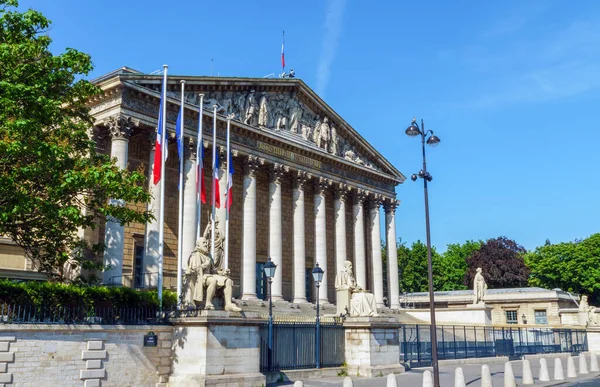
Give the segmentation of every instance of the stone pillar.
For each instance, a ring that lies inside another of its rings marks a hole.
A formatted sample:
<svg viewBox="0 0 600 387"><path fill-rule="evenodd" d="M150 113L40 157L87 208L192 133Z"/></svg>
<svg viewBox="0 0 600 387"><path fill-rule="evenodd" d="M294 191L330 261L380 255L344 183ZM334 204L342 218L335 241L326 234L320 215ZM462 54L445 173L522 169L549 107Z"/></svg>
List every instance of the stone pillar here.
<svg viewBox="0 0 600 387"><path fill-rule="evenodd" d="M293 203L293 268L294 272L293 289L293 303L303 303L307 302L306 297L306 279L305 275L306 267L305 240L305 199L304 188L308 178L308 174L299 170L294 178Z"/></svg>
<svg viewBox="0 0 600 387"><path fill-rule="evenodd" d="M371 231L371 242L372 250L371 248L372 268L373 285L374 287L373 292L378 309L385 306L383 298L383 267L381 249L380 213L380 209L381 199L377 196L373 198L370 204L370 219L371 223L370 227Z"/></svg>
<svg viewBox="0 0 600 387"><path fill-rule="evenodd" d="M277 267L273 281L271 285L271 293L273 301L283 300L282 283L283 274L282 255L282 215L281 192L281 179L284 172L282 164L275 164L270 167L269 202L269 255L272 261Z"/></svg>
<svg viewBox="0 0 600 387"><path fill-rule="evenodd" d="M396 374L404 372L404 367L399 363L400 353L399 335L400 331L400 324L396 322L394 318L381 317L377 318L365 317L349 317L344 324L345 336L345 357L348 373L352 375L359 375L364 377L371 378L392 373Z"/></svg>
<svg viewBox="0 0 600 387"><path fill-rule="evenodd" d="M159 224L158 220L159 206L161 202L160 191L160 184L154 184L153 177L156 137L156 130L149 133L150 153L149 162L148 188L152 197L147 207L148 211L152 212L155 218L147 223L145 228L143 270L143 281L144 287L156 288L158 283L158 259L159 261L158 246Z"/></svg>
<svg viewBox="0 0 600 387"><path fill-rule="evenodd" d="M395 213L398 201L394 199L390 199L385 205L386 223L386 235L388 274L388 301L391 309L399 309L399 278L398 271L397 248Z"/></svg>
<svg viewBox="0 0 600 387"><path fill-rule="evenodd" d="M256 218L256 196L257 174L259 165L257 156L249 156L246 164L244 167L243 192L243 233L242 256L243 267L242 280L242 293L241 298L244 300L256 299L256 229L257 225Z"/></svg>
<svg viewBox="0 0 600 387"><path fill-rule="evenodd" d="M320 285L318 297L322 303L328 303L327 280L327 251L326 228L326 191L329 187L330 183L326 179L320 178L316 186L314 198L315 220L315 258L321 268L325 273Z"/></svg>
<svg viewBox="0 0 600 387"><path fill-rule="evenodd" d="M103 276L103 284L123 285L123 261L124 239L124 227L119 222L109 218L106 223L105 234L105 248L103 261L104 265L109 265L110 269L104 271ZM119 115L115 115L109 119L107 123L111 137L111 158L115 160L117 166L121 169L126 169L128 162L128 148L129 138L133 129L133 124L131 118ZM121 199L110 199L111 204L117 206L124 206L125 202Z"/></svg>
<svg viewBox="0 0 600 387"><path fill-rule="evenodd" d="M365 242L364 219L364 202L366 195L364 190L358 189L355 195L353 207L354 221L354 236L355 262L354 266L357 285L364 289L367 289L366 268L366 249Z"/></svg>
<svg viewBox="0 0 600 387"><path fill-rule="evenodd" d="M184 165L184 191L183 214L183 241L182 245L183 271L187 270L188 259L195 247L196 240L197 212L196 189L196 172L197 146L195 138L184 137L184 150L185 154Z"/></svg>
<svg viewBox="0 0 600 387"><path fill-rule="evenodd" d="M347 260L346 235L346 201L348 192L348 188L346 184L342 183L336 187L334 206L335 212L335 229L336 261L335 272L337 273L343 270L345 261Z"/></svg>

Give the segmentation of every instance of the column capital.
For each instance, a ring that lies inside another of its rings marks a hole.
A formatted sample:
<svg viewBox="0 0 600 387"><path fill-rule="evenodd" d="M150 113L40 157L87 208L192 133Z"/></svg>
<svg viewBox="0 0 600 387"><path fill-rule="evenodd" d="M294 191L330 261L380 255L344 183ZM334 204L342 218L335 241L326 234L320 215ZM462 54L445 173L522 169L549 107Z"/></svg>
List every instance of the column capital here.
<svg viewBox="0 0 600 387"><path fill-rule="evenodd" d="M326 191L331 187L332 183L332 181L328 179L321 177L319 177L319 178L315 180L315 194L322 196L324 196Z"/></svg>
<svg viewBox="0 0 600 387"><path fill-rule="evenodd" d="M377 194L371 193L368 198L370 210L378 210L383 201L383 197L381 194Z"/></svg>
<svg viewBox="0 0 600 387"><path fill-rule="evenodd" d="M151 151L155 151L157 134L157 129L153 129L148 131L144 132L144 136L148 142L149 147Z"/></svg>
<svg viewBox="0 0 600 387"><path fill-rule="evenodd" d="M249 157L248 155L246 162L244 166L244 174L254 178L257 176L257 173L262 162L257 156L254 156L250 155Z"/></svg>
<svg viewBox="0 0 600 387"><path fill-rule="evenodd" d="M197 142L195 138L191 137L184 137L184 148L185 158L194 161L197 159Z"/></svg>
<svg viewBox="0 0 600 387"><path fill-rule="evenodd" d="M117 114L108 118L105 123L108 127L110 135L112 139L127 139L132 135L133 129L138 123L134 121L131 117L127 117L121 114Z"/></svg>
<svg viewBox="0 0 600 387"><path fill-rule="evenodd" d="M274 183L279 185L281 184L281 180L285 173L289 171L289 168L288 168L281 164L277 163L269 165L269 173L270 181Z"/></svg>
<svg viewBox="0 0 600 387"><path fill-rule="evenodd" d="M334 183L335 200L339 200L345 202L347 199L351 189L349 185L345 183Z"/></svg>
<svg viewBox="0 0 600 387"><path fill-rule="evenodd" d="M354 199L354 204L359 204L357 205L364 204L364 203L368 195L368 191L359 188L355 190Z"/></svg>
<svg viewBox="0 0 600 387"><path fill-rule="evenodd" d="M386 213L395 213L396 209L399 205L400 201L394 198L385 198L383 204Z"/></svg>
<svg viewBox="0 0 600 387"><path fill-rule="evenodd" d="M296 171L292 173L293 182L295 187L296 188L303 191L306 184L311 178L312 177L308 172L304 171Z"/></svg>

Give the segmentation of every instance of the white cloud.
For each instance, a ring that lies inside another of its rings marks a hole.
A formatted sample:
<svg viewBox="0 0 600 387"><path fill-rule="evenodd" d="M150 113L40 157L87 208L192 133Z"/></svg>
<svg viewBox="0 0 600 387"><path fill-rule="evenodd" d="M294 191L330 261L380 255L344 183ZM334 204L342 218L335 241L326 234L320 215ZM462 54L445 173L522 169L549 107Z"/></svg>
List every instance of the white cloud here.
<svg viewBox="0 0 600 387"><path fill-rule="evenodd" d="M330 0L328 6L324 25L325 35L322 44L322 50L317 69L317 81L316 92L322 97L324 96L331 72L331 68L336 52L342 28L342 19L346 1L344 0Z"/></svg>

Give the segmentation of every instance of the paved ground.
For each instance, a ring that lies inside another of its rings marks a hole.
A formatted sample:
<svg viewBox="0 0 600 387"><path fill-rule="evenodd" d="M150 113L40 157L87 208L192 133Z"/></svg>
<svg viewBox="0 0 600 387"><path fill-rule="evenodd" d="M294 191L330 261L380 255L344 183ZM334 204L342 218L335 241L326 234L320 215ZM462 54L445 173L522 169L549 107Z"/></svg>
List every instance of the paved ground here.
<svg viewBox="0 0 600 387"><path fill-rule="evenodd" d="M560 382L554 381L541 383L538 379L540 367L539 360L530 360L535 385L540 386L562 385L588 387L600 386L600 374L597 373L579 377L576 379L569 379L565 382ZM422 385L422 376L424 371L432 368L420 368L418 369L413 369L405 373L396 376L398 386L404 386L417 387ZM462 365L463 370L465 377L466 385L470 387L480 387L481 365ZM304 381L304 386L309 387L335 387L343 385L343 378L324 378L317 380ZM387 374L382 377L370 379L364 378L353 378L355 387L386 387ZM454 386L454 369L458 366L442 366L440 369L440 383L441 387L450 387ZM503 386L504 370L504 363L489 364L494 386L499 387ZM517 383L517 385L521 385L522 369L522 361L513 361L512 364ZM554 368L554 360L551 356L547 357L550 377L553 378ZM563 360L563 369L566 376L566 361ZM289 382L285 384L274 384L273 386L289 385L294 383ZM578 366L577 360L575 365Z"/></svg>

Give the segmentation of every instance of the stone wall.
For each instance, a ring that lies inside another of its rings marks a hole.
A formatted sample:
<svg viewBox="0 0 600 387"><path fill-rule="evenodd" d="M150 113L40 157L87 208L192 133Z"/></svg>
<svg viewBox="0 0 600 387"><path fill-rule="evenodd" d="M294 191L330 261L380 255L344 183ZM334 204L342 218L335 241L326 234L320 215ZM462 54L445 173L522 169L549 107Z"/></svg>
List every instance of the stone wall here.
<svg viewBox="0 0 600 387"><path fill-rule="evenodd" d="M4 383L21 386L83 386L87 387L100 386L166 386L171 369L171 351L173 331L172 326L112 326L90 325L11 324L0 326L0 384ZM151 331L158 336L157 347L143 347L143 337Z"/></svg>

